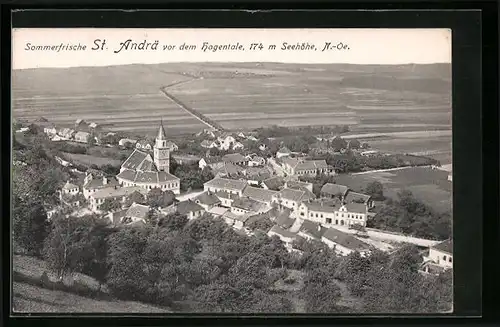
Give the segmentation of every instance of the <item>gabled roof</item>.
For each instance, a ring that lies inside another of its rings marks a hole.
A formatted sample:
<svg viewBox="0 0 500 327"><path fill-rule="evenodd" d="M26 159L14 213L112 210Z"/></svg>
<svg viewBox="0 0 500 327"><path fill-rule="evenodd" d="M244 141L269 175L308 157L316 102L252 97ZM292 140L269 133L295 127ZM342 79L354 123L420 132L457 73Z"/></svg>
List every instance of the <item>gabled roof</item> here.
<svg viewBox="0 0 500 327"><path fill-rule="evenodd" d="M124 216L139 219L144 219L146 218L148 214L150 209L149 206L135 203L133 203L126 212Z"/></svg>
<svg viewBox="0 0 500 327"><path fill-rule="evenodd" d="M433 249L451 254L453 254L453 241L451 240L446 240L432 247Z"/></svg>
<svg viewBox="0 0 500 327"><path fill-rule="evenodd" d="M97 191L96 192L91 194L91 197L98 199L104 199L108 198L128 196L137 191L146 196L147 192L148 191L141 187L137 186L132 186L130 187L107 187Z"/></svg>
<svg viewBox="0 0 500 327"><path fill-rule="evenodd" d="M325 160L306 160L302 161L299 161L299 162L295 167L296 170L304 170L321 169L328 168L328 166Z"/></svg>
<svg viewBox="0 0 500 327"><path fill-rule="evenodd" d="M353 202L351 203L344 204L348 212L366 214L367 210L366 204Z"/></svg>
<svg viewBox="0 0 500 327"><path fill-rule="evenodd" d="M289 200L297 202L304 201L315 198L315 195L311 192L307 190L285 189L282 190L275 194L275 197L278 197L282 199Z"/></svg>
<svg viewBox="0 0 500 327"><path fill-rule="evenodd" d="M366 203L369 199L370 201L371 196L364 194L351 191L348 191L347 195L345 197L345 201L347 202L362 201Z"/></svg>
<svg viewBox="0 0 500 327"><path fill-rule="evenodd" d="M269 230L268 234L272 234L271 233L279 235L285 238L289 238L290 239L296 237L296 234L286 230L281 227L277 225L275 225Z"/></svg>
<svg viewBox="0 0 500 327"><path fill-rule="evenodd" d="M132 170L136 170L144 160L148 157L148 153L146 153L136 149L135 148L133 152L132 153L125 161L122 165L122 168L130 169Z"/></svg>
<svg viewBox="0 0 500 327"><path fill-rule="evenodd" d="M305 206L310 210L315 212L332 213L336 211L341 206L337 203L325 202L310 202L307 201L303 202L304 207Z"/></svg>
<svg viewBox="0 0 500 327"><path fill-rule="evenodd" d="M213 193L216 195L220 200L220 198L234 200L240 197L237 194L231 193L224 191L218 191Z"/></svg>
<svg viewBox="0 0 500 327"><path fill-rule="evenodd" d="M261 203L246 197L242 197L237 199L232 203L232 207L233 207L241 209L252 212L257 212L262 209L262 207L265 205Z"/></svg>
<svg viewBox="0 0 500 327"><path fill-rule="evenodd" d="M199 202L201 204L208 205L212 205L220 203L220 201L216 195L211 192L203 192L195 197L194 200L195 202Z"/></svg>
<svg viewBox="0 0 500 327"><path fill-rule="evenodd" d="M204 185L208 187L218 188L223 189L237 191L243 191L243 189L247 186L247 182L245 181L228 179L226 178L214 178L214 179L205 183Z"/></svg>
<svg viewBox="0 0 500 327"><path fill-rule="evenodd" d="M349 249L357 251L367 250L371 247L366 243L361 241L349 234L345 233L333 228L328 228L323 235L324 238L329 240Z"/></svg>
<svg viewBox="0 0 500 327"><path fill-rule="evenodd" d="M349 188L348 187L343 185L330 183L326 183L321 189L321 193L323 193L331 195L335 195L340 194L343 196L349 191Z"/></svg>
<svg viewBox="0 0 500 327"><path fill-rule="evenodd" d="M276 194L277 192L278 191L268 190L264 189L250 186L248 186L244 189L243 194L243 196L245 196L256 201L261 202L268 203L272 201L272 196Z"/></svg>
<svg viewBox="0 0 500 327"><path fill-rule="evenodd" d="M236 163L241 162L245 162L249 160L242 155L243 154L238 153L234 153L232 154L227 154L222 157L222 161L227 162Z"/></svg>
<svg viewBox="0 0 500 327"><path fill-rule="evenodd" d="M326 230L326 228L324 228L319 224L308 220L304 220L300 228L300 232L301 232L305 233L317 239L319 239L322 237Z"/></svg>
<svg viewBox="0 0 500 327"><path fill-rule="evenodd" d="M295 224L295 219L291 218L290 217L291 210L286 209L282 211L284 212L280 212L275 220L277 225L281 226L283 228L288 229L293 226L294 222Z"/></svg>
<svg viewBox="0 0 500 327"><path fill-rule="evenodd" d="M162 171L159 172L155 171L138 171L126 169L117 175L118 178L132 182L139 183L163 183L171 181L177 181L180 179L175 176L169 173Z"/></svg>
<svg viewBox="0 0 500 327"><path fill-rule="evenodd" d="M178 203L177 206L177 212L182 215L185 215L192 212L202 211L205 209L198 204L191 200L186 200L188 201L183 201Z"/></svg>
<svg viewBox="0 0 500 327"><path fill-rule="evenodd" d="M283 178L279 176L275 176L264 180L264 181L261 182L266 185L269 189L277 189L281 188L284 184L285 183Z"/></svg>

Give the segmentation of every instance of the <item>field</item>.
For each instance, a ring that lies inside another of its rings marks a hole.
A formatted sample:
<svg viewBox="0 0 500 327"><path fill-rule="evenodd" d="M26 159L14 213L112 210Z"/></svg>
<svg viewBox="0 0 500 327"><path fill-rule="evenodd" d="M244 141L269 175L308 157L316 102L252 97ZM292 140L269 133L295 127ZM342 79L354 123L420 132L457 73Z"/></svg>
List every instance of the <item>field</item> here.
<svg viewBox="0 0 500 327"><path fill-rule="evenodd" d="M98 300L80 296L65 292L51 290L23 283L13 282L13 311L17 313L112 313L168 313L168 310L137 302L133 302L113 300Z"/></svg>
<svg viewBox="0 0 500 327"><path fill-rule="evenodd" d="M98 166L109 164L113 166L119 167L121 165L121 161L108 158L104 157L98 157L90 155L83 154L65 153L64 154L65 159L69 160L77 164L81 164L87 166L94 164Z"/></svg>
<svg viewBox="0 0 500 327"><path fill-rule="evenodd" d="M110 129L154 134L154 128L162 117L170 135L198 131L206 127L159 92L160 87L167 86L167 91L188 106L216 121L228 129L249 129L272 125L300 126L329 125L349 125L354 133L438 130L451 130L451 66L447 64L386 66L326 64L319 65L266 63L174 63L168 64L115 66L109 67L53 69L31 69L14 71L12 87L14 117L32 120L42 116L57 124L68 125L78 118L113 124ZM434 143L434 137L426 137L410 146L421 151L437 151L436 155L451 157L448 149L440 143ZM379 143L380 149L406 147L407 142L393 136L388 143ZM444 145L451 143L451 137L441 139Z"/></svg>
<svg viewBox="0 0 500 327"><path fill-rule="evenodd" d="M365 188L367 184L373 181L380 181L384 186L384 195L388 197L396 198L399 190L406 189L412 192L414 196L439 211L446 211L451 210L452 200L452 184L447 179L448 173L440 170L432 170L431 168L417 167L390 171L380 172L373 172L351 175L338 175L335 181L339 184L347 185L353 189L358 190Z"/></svg>

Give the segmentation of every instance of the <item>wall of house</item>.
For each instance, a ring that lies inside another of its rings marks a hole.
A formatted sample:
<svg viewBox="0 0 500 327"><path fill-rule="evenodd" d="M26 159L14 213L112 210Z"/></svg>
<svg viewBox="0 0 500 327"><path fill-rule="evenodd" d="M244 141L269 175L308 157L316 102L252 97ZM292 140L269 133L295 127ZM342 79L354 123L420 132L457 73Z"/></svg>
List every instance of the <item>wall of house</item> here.
<svg viewBox="0 0 500 327"><path fill-rule="evenodd" d="M452 268L453 266L453 256L447 253L431 248L429 252L429 259L433 261L437 264L443 267L448 268Z"/></svg>

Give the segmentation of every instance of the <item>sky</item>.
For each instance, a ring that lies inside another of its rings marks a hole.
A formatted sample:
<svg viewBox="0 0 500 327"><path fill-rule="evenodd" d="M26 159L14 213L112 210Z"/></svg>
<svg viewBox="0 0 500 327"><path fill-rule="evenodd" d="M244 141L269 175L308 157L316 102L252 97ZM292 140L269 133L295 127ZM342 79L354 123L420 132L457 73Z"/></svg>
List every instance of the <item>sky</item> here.
<svg viewBox="0 0 500 327"><path fill-rule="evenodd" d="M12 29L12 68L17 69L59 67L104 66L134 64L150 64L176 62L272 62L318 64L327 63L362 64L410 64L451 63L451 30L447 29L108 29L86 28L50 29L27 29ZM120 44L128 40L138 43L144 41L152 43L157 39L159 44L157 50L122 50L116 53L120 48ZM65 45L86 45L86 51L68 51L26 50L34 46L59 46L61 43ZM211 45L240 44L244 47L245 51L202 51L201 47L204 41ZM306 43L316 46L316 50L303 51L295 50L280 50L285 41L289 44ZM334 45L348 46L348 50L330 50L322 51L327 42ZM96 39L107 40L103 50L91 50ZM187 51L178 49L181 44L195 45L198 49ZM250 50L250 43L263 44L262 50ZM175 46L174 50L163 50L163 46L166 45ZM269 45L276 45L276 50L269 50Z"/></svg>

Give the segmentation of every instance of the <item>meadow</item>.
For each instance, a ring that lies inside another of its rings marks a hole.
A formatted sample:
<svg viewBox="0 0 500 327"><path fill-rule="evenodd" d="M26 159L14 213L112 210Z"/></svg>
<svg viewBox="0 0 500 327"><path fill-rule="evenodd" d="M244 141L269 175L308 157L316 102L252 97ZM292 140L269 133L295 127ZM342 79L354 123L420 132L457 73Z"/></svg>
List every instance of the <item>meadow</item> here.
<svg viewBox="0 0 500 327"><path fill-rule="evenodd" d="M405 168L391 171L375 172L370 172L361 174L337 175L335 179L338 184L346 185L355 190L362 190L371 182L378 181L384 185L384 195L387 197L396 198L398 192L404 189L411 191L416 198L424 202L440 212L451 211L452 205L452 183L447 180L448 173L440 170L435 170L425 167L414 167L410 168Z"/></svg>

